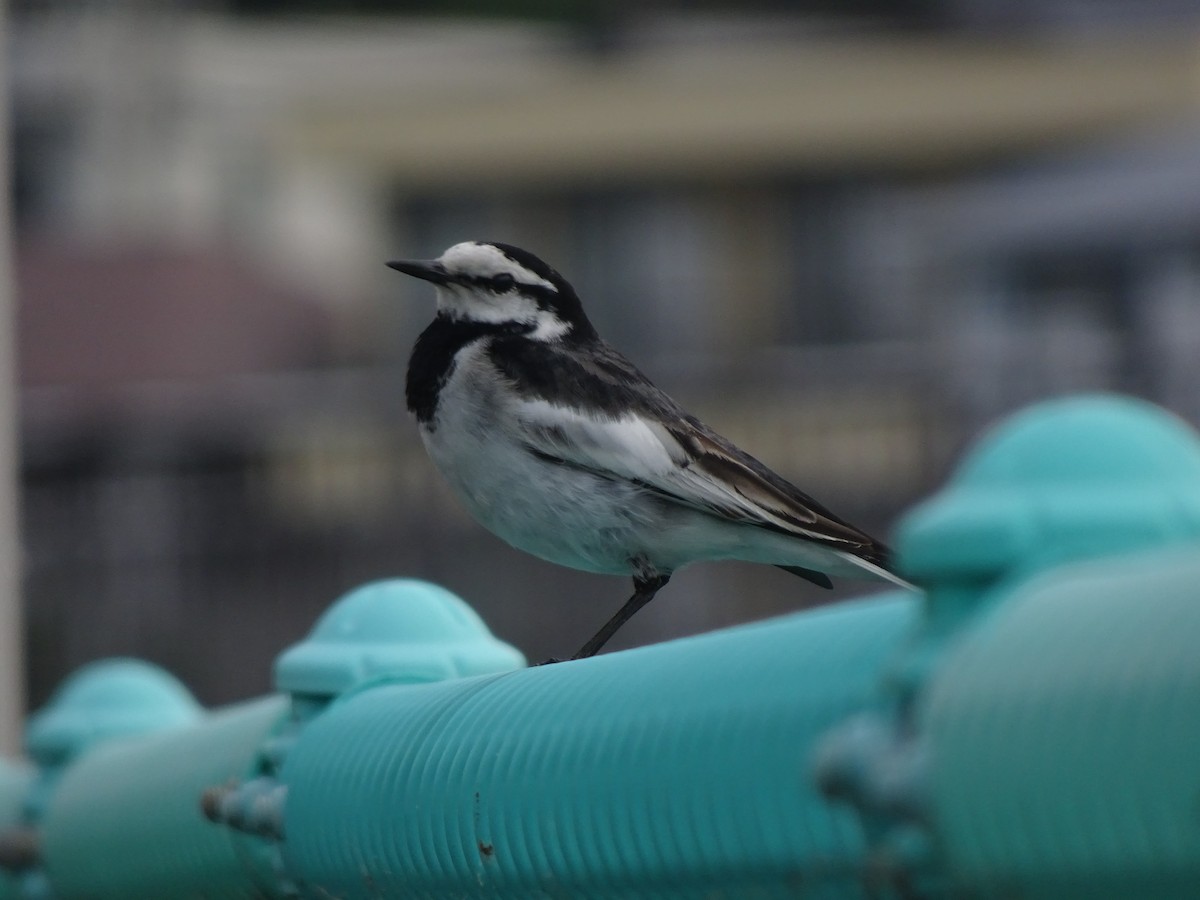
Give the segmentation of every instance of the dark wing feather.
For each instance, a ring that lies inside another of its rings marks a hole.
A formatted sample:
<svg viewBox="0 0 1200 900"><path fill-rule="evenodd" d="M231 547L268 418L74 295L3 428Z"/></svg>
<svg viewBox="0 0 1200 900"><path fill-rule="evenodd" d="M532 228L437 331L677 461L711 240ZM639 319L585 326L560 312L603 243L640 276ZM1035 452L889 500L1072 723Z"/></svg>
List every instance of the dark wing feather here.
<svg viewBox="0 0 1200 900"><path fill-rule="evenodd" d="M686 416L686 427L671 429L671 433L687 450L692 460L690 468L704 473L711 479L726 485L746 500L753 510L748 514L740 507L730 517L775 530L797 534L847 551L868 561L886 568L890 567L890 553L884 545L842 519L759 461L694 418Z"/></svg>
<svg viewBox="0 0 1200 900"><path fill-rule="evenodd" d="M617 351L599 340L577 348L519 339L494 338L489 351L493 364L527 400L545 402L514 411L530 450L543 457L611 478L635 481L663 498L738 522L790 534L844 551L887 569L888 549L838 516L683 410Z"/></svg>
<svg viewBox="0 0 1200 900"><path fill-rule="evenodd" d="M824 573L818 571L797 566L781 565L777 565L776 567L802 578L825 589L833 589L833 584L830 578Z"/></svg>

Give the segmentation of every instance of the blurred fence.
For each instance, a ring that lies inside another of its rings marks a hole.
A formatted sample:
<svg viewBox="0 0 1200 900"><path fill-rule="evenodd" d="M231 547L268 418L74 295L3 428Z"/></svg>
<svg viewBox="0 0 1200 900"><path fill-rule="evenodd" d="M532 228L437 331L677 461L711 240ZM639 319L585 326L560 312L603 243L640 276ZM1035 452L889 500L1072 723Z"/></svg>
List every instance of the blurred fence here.
<svg viewBox="0 0 1200 900"><path fill-rule="evenodd" d="M403 372L381 368L232 379L224 383L143 385L91 407L64 391L30 391L24 396L24 520L32 700L39 703L65 672L96 656L120 653L146 657L180 673L206 702L224 701L267 687L258 661L296 637L330 597L354 583L399 574L430 578L471 599L502 634L536 657L559 655L611 614L626 592L623 582L570 572L512 551L464 515L425 456L403 404ZM845 516L884 536L895 513L934 486L965 439L990 419L1044 391L1077 387L1126 387L1117 362L1098 367L1093 360L1032 339L1016 351L951 360L934 345L893 343L797 349L716 365L711 360L663 359L648 369L692 411ZM774 614L831 598L768 568L723 563L682 572L687 606L672 607L666 592L622 639L646 642ZM1076 344L1096 348L1114 344L1077 337Z"/></svg>

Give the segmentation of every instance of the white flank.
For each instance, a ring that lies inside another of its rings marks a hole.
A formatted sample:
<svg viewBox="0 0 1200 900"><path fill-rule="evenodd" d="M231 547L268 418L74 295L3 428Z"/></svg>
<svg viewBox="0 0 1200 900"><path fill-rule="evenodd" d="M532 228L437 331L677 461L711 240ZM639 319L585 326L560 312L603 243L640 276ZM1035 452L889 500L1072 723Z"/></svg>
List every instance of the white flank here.
<svg viewBox="0 0 1200 900"><path fill-rule="evenodd" d="M661 483L674 467L672 456L660 437L659 432L644 420L634 415L611 418L598 418L542 400L521 401L512 412L521 424L527 441L545 453L591 469L654 484Z"/></svg>

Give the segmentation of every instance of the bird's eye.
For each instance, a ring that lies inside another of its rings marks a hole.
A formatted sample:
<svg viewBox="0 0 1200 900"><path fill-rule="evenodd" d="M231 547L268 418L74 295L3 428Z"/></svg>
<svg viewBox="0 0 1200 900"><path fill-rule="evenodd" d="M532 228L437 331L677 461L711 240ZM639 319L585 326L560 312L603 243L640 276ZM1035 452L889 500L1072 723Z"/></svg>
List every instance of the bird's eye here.
<svg viewBox="0 0 1200 900"><path fill-rule="evenodd" d="M506 292L512 289L515 283L515 278L511 275L506 273L502 273L492 277L492 287L499 292Z"/></svg>

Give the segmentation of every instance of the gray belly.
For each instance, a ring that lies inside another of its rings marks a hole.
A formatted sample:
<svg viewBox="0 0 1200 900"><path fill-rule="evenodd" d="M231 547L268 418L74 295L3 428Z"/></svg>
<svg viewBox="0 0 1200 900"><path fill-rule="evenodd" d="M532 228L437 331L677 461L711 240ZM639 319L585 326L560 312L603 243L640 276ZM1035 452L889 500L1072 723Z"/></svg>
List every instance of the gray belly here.
<svg viewBox="0 0 1200 900"><path fill-rule="evenodd" d="M483 525L510 544L533 555L561 565L598 573L629 574L635 569L630 559L641 554L648 538L659 529L660 503L637 487L534 457L518 440L494 384L480 378L469 380L461 367L444 387L433 428L421 427L421 435L430 456L468 511Z"/></svg>
<svg viewBox="0 0 1200 900"><path fill-rule="evenodd" d="M538 459L518 447L494 440L485 452L471 452L462 447L447 447L439 437L440 430L424 437L429 453L465 507L480 523L514 547L557 564L596 573L631 574L634 569L631 559L643 553L645 533L655 531L658 503L634 487Z"/></svg>

